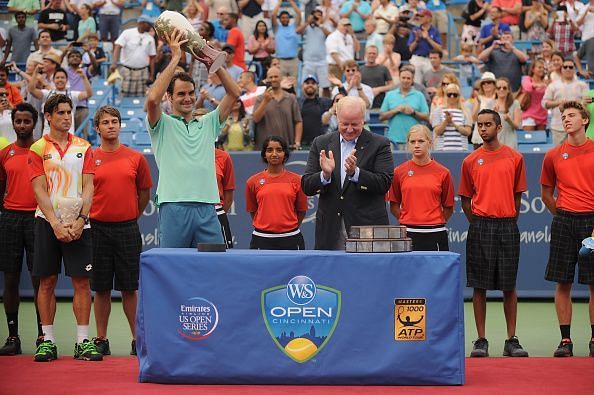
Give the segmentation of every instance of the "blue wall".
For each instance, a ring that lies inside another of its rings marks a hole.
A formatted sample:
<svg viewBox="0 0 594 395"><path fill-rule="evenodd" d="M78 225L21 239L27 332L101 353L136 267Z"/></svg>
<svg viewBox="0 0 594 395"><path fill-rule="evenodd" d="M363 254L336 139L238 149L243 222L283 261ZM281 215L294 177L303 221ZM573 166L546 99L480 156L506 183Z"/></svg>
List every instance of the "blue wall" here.
<svg viewBox="0 0 594 395"><path fill-rule="evenodd" d="M521 247L520 266L517 283L519 295L525 297L553 297L554 284L547 282L543 278L548 256L551 217L540 197L540 186L539 182L541 166L544 155L539 153L525 154L528 185L528 191L523 195L519 223L521 235ZM248 177L264 168L259 153L251 152L232 153L235 170L236 180L235 202L229 215L230 222L236 248L248 248L252 229L250 216L245 210L244 187ZM456 197L456 206L449 224L450 249L463 255L461 262L465 262L465 246L467 222L460 205L460 201ZM158 246L157 211L152 199L140 220L144 250ZM317 197L309 197L308 202L308 211L302 227L307 248L313 248L315 211L317 206ZM456 182L456 191L459 179L460 167L465 154L461 153L435 153L435 159L450 169ZM301 174L304 170L307 159L307 152L293 152L287 166L288 170ZM60 278L57 295L71 295L70 281L66 278ZM28 276L24 276L20 283L24 295L31 295L31 288ZM395 164L399 164L410 158L406 153L398 152L394 154ZM575 285L574 296L587 297L587 287ZM153 155L148 157L156 187L157 170ZM195 180L184 180L184 182L201 182L198 176ZM470 289L465 289L465 297L471 296ZM491 295L501 295L495 292Z"/></svg>

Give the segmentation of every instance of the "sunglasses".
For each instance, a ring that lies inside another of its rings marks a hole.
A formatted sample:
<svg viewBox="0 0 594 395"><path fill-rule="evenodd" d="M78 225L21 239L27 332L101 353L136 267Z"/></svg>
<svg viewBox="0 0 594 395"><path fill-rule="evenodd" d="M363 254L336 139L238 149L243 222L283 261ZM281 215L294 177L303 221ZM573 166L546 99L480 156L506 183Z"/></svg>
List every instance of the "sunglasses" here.
<svg viewBox="0 0 594 395"><path fill-rule="evenodd" d="M446 96L450 98L458 98L459 96L459 94L457 93L450 92L452 93L447 93Z"/></svg>
<svg viewBox="0 0 594 395"><path fill-rule="evenodd" d="M487 84L495 84L495 82L493 81L484 81L480 83L482 84L480 85Z"/></svg>
<svg viewBox="0 0 594 395"><path fill-rule="evenodd" d="M440 84L444 87L450 84L449 82L443 82Z"/></svg>
<svg viewBox="0 0 594 395"><path fill-rule="evenodd" d="M574 66L572 65L563 65L562 68L565 69L574 69Z"/></svg>
<svg viewBox="0 0 594 395"><path fill-rule="evenodd" d="M508 87L506 86L499 86L495 88L498 90L508 90Z"/></svg>

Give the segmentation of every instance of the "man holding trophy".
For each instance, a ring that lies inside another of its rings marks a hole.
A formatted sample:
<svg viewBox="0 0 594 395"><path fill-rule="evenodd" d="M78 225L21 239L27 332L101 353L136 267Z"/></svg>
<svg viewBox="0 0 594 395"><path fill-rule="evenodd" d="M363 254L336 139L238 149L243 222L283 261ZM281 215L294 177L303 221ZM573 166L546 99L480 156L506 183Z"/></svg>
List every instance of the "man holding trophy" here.
<svg viewBox="0 0 594 395"><path fill-rule="evenodd" d="M169 64L156 80L149 92L146 100L147 118L146 122L159 171L156 201L159 207L160 247L194 247L199 243L224 244L223 238L214 205L219 202L215 168L215 141L220 131L221 125L227 118L241 91L223 67L226 55L210 47L192 28L183 16L175 12L165 11L156 21L155 28L160 38L166 42L171 49L172 57ZM196 103L195 86L192 77L186 73L175 73L175 69L182 56L182 48L207 66L211 73L216 73L225 88L226 94L216 109L197 119L192 116ZM162 113L160 105L164 93L171 105L172 115Z"/></svg>
<svg viewBox="0 0 594 395"><path fill-rule="evenodd" d="M34 229L35 238L34 243L33 275L41 277L37 301L44 337L39 340L35 358L36 362L47 362L57 358L57 350L53 329L53 323L56 309L55 288L63 259L66 275L71 277L74 291L73 309L77 324L77 341L75 345L74 358L83 360L100 361L102 357L88 335L91 305L90 278L93 269L91 237L88 217L92 202L94 166L91 145L85 140L77 137L68 132L71 126L73 108L71 98L62 94L56 94L49 98L44 105L44 116L50 128L49 134L45 135L31 146L28 159L30 177L37 202Z"/></svg>

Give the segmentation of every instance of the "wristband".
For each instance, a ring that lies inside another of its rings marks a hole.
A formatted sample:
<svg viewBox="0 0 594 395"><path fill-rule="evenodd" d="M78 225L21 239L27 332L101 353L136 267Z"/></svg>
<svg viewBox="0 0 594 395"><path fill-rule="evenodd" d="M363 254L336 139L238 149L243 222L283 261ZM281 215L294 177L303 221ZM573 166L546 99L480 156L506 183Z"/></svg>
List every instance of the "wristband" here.
<svg viewBox="0 0 594 395"><path fill-rule="evenodd" d="M89 224L89 218L88 216L83 214L79 214L77 218L77 219L79 218L83 219L83 220L86 226L87 225Z"/></svg>

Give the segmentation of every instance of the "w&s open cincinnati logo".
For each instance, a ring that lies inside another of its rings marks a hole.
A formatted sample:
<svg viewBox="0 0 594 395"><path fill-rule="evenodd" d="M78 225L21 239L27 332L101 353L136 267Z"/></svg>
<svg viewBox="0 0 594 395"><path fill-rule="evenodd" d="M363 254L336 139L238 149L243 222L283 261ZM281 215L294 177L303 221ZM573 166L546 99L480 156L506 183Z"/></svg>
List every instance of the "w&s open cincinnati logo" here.
<svg viewBox="0 0 594 395"><path fill-rule="evenodd" d="M219 318L219 314L215 305L206 299L199 297L194 297L187 300L187 302L179 306L179 313L178 332L183 338L191 340L201 340L205 339L213 333L218 325Z"/></svg>
<svg viewBox="0 0 594 395"><path fill-rule="evenodd" d="M285 285L276 286L262 291L261 302L263 316L267 329L277 346L289 357L295 361L301 363L308 361L321 351L331 337L339 319L341 306L341 294L338 290L325 286L317 285L309 277L300 275L293 278Z"/></svg>

